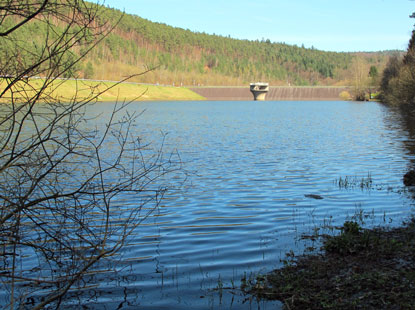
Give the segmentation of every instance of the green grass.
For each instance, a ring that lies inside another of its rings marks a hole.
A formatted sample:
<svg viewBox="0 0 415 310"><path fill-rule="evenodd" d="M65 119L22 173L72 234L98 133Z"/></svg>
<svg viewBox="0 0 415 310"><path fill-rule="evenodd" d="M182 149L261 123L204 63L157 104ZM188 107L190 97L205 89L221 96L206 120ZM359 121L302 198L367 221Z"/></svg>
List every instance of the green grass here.
<svg viewBox="0 0 415 310"><path fill-rule="evenodd" d="M205 98L186 88L138 84L132 83L122 83L117 85L113 82L83 81L78 80L55 80L47 92L53 97L63 101L68 101L75 97L82 99L89 97L92 93L96 94L104 92L97 97L97 101L129 101L133 100L142 101L159 101L204 100ZM28 95L32 95L36 92L27 85L21 83L17 85L20 91L24 91ZM43 79L34 79L29 82L33 89L38 89L43 83ZM6 84L4 80L0 80L0 91L4 89ZM1 100L7 102L10 95L6 93ZM109 87L108 91L102 92ZM19 99L19 94L16 98Z"/></svg>

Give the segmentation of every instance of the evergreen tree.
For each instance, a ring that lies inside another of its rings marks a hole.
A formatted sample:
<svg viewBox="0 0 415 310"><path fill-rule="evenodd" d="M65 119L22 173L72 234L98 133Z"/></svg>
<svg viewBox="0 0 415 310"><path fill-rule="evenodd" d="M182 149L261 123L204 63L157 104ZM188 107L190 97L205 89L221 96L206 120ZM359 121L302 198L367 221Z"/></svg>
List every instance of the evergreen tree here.
<svg viewBox="0 0 415 310"><path fill-rule="evenodd" d="M382 100L388 103L398 105L415 106L415 29L414 29L408 45L408 49L402 60L399 60L395 57L390 60L383 74L381 85L382 95ZM415 13L409 17L415 18Z"/></svg>
<svg viewBox="0 0 415 310"><path fill-rule="evenodd" d="M93 65L92 65L91 61L88 61L84 70L84 78L87 79L91 79L93 77L94 73Z"/></svg>

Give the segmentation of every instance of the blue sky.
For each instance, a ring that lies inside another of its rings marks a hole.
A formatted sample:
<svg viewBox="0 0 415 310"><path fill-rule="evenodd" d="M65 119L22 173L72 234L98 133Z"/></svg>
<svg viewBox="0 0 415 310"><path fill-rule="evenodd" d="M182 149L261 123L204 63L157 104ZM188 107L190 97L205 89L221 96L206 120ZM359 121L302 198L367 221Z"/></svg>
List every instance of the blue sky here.
<svg viewBox="0 0 415 310"><path fill-rule="evenodd" d="M415 0L261 0L257 1L237 0L130 0L106 0L104 4L150 20L194 31L218 34L235 38L254 40L269 39L274 42L283 42L308 47L313 46L318 49L332 51L373 51L397 49L406 49L415 21L408 16L415 11Z"/></svg>

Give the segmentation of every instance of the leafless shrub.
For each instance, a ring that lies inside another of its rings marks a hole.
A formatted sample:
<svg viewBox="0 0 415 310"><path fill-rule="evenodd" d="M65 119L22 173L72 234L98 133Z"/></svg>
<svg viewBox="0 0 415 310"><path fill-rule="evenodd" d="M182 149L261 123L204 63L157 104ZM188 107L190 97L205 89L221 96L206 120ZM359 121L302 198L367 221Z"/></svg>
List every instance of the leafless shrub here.
<svg viewBox="0 0 415 310"><path fill-rule="evenodd" d="M57 98L54 91L63 81L57 77L73 75L73 69L85 55L109 33L113 28L98 19L101 6L78 0L2 0L0 6L0 99L0 266L1 289L10 293L5 308L12 309L23 307L30 301L30 308L39 309L52 304L58 308L69 289L82 285L80 280L101 262L113 255L125 245L128 237L158 205L166 191L159 180L169 173L180 168L180 159L175 155L164 156L161 148L149 153L133 130L136 114L119 114L129 103L116 104L104 127L91 127L85 113L103 91L91 87L88 97ZM19 34L35 23L42 28L42 44L21 41ZM134 204L127 206L118 202L120 194L132 197ZM76 87L86 88L80 81ZM106 155L111 146L111 156Z"/></svg>

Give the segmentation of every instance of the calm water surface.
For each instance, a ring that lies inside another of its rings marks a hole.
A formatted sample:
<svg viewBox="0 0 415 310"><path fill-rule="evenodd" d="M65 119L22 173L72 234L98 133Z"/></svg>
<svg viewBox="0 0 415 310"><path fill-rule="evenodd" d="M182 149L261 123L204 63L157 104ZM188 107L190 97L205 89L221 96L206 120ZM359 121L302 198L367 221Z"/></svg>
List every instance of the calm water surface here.
<svg viewBox="0 0 415 310"><path fill-rule="evenodd" d="M163 202L161 208L142 225L122 254L122 266L118 274L97 275L95 281L102 283L98 288L86 290L80 299L86 308L120 309L279 309L279 302L257 302L230 288L240 286L242 277L268 272L281 265L281 261L290 250L300 253L311 244L299 239L302 234L324 224L339 224L356 213L364 212L370 215L365 221L368 226L380 224L398 225L413 209L408 193L402 192L402 176L415 158L407 151L406 144L412 140L399 126L396 116L377 103L334 102L240 102L165 102L135 103L128 109L146 112L137 121L137 135L157 145L161 140L162 133L166 133L165 152L178 149L186 171L190 172L186 183L179 189L172 190ZM372 189L361 189L357 181L355 187L341 189L335 183L336 179L350 177L354 180L366 179L369 173L372 179ZM112 109L112 104L107 103L96 106L104 114ZM304 196L310 194L321 195L324 199L318 200ZM71 302L78 304L78 300L75 296ZM135 203L127 198L124 203Z"/></svg>

